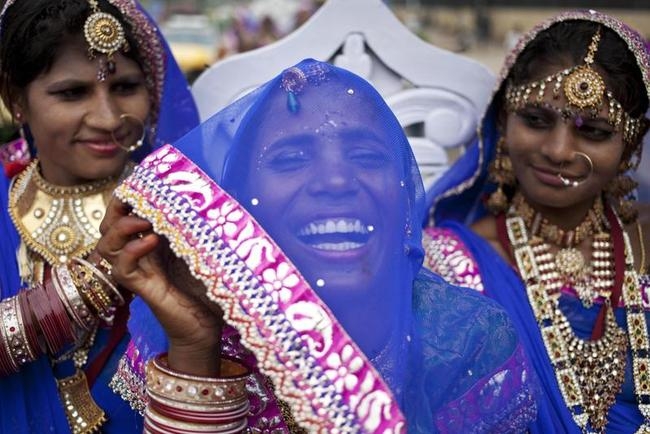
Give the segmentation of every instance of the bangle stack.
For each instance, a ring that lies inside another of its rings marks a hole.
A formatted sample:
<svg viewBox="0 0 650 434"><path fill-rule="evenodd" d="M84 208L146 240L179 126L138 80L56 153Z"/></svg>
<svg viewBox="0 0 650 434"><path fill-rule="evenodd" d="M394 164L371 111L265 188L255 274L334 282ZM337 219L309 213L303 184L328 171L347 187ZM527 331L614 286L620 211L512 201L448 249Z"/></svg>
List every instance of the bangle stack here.
<svg viewBox="0 0 650 434"><path fill-rule="evenodd" d="M250 406L246 389L247 368L229 359L221 359L222 377L217 378L193 376L174 371L168 367L166 355L162 354L149 361L147 365L147 392L149 402L145 411L144 432L152 434L175 433L242 433L247 431L247 418Z"/></svg>
<svg viewBox="0 0 650 434"><path fill-rule="evenodd" d="M116 305L123 305L125 301L120 292L107 276L95 265L81 258L73 258L69 265L71 277L74 283L81 295L93 308L99 317L108 324L112 324Z"/></svg>
<svg viewBox="0 0 650 434"><path fill-rule="evenodd" d="M122 305L126 302L110 278L110 266L107 262L94 264L83 259L75 258L66 265L52 267L49 277L45 279L44 284L20 291L17 295L5 299L0 302L0 377L18 372L21 366L36 359L46 352L52 355L57 355L72 344L79 345L79 340L93 330L97 324L97 317L109 323L112 321L116 305Z"/></svg>

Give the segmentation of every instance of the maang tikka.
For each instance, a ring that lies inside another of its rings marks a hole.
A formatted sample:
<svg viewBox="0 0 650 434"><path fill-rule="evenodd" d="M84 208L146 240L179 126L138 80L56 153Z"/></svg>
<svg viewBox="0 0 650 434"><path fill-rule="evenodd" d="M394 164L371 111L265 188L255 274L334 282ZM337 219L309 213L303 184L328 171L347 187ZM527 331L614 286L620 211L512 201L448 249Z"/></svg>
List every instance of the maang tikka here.
<svg viewBox="0 0 650 434"><path fill-rule="evenodd" d="M644 116L634 117L625 111L619 101L615 99L613 93L608 89L602 76L594 67L595 58L601 38L601 28L599 27L592 37L582 64L568 68L537 81L519 85L507 84L505 96L507 111L514 112L521 109L528 105L549 107L557 110L565 120L573 119L578 127L582 126L584 115L596 118L603 107L607 107L607 121L615 130L623 132L623 140L625 144L635 144L641 131L645 120ZM544 103L544 97L548 88L552 89L553 98L558 99L561 90L566 98L567 104L563 109Z"/></svg>
<svg viewBox="0 0 650 434"><path fill-rule="evenodd" d="M116 68L113 55L121 49L127 51L128 47L123 26L117 18L110 14L99 10L97 0L87 0L92 10L85 22L84 27L84 36L88 45L89 58L93 59L99 56L99 67L97 75L98 81L104 81L108 75L114 73Z"/></svg>

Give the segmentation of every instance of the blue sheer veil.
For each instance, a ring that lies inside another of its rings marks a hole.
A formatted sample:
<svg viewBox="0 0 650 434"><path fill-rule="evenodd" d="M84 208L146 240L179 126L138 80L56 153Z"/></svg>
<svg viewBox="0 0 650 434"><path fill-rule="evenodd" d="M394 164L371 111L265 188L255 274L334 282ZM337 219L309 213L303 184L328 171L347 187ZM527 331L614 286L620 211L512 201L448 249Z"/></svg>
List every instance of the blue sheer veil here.
<svg viewBox="0 0 650 434"><path fill-rule="evenodd" d="M155 22L135 0L107 0L122 12L134 25L134 32L145 60L145 73L150 79L149 83L153 109L144 146L133 154L133 159L138 161L149 152L164 144L173 142L199 123L198 113L185 78ZM0 409L0 432L39 432L52 428L49 432L68 433L69 429L51 372L51 367L46 357L22 368L21 374L0 379L0 395L3 399ZM9 181L3 174L0 178L0 237L2 241L0 245L0 293L3 299L15 295L22 287L15 258L20 239L7 210ZM0 38L2 34L1 24L7 11L15 2L28 0L9 0L4 3L0 18Z"/></svg>
<svg viewBox="0 0 650 434"><path fill-rule="evenodd" d="M173 144L240 202L276 241L382 375L395 394L400 397L408 357L404 356L411 331L411 303L412 285L423 258L420 223L423 217L424 190L414 157L400 125L378 92L362 78L329 64L307 59L284 71L267 83L228 106ZM140 347L154 351L164 344L159 333L141 320L128 325Z"/></svg>

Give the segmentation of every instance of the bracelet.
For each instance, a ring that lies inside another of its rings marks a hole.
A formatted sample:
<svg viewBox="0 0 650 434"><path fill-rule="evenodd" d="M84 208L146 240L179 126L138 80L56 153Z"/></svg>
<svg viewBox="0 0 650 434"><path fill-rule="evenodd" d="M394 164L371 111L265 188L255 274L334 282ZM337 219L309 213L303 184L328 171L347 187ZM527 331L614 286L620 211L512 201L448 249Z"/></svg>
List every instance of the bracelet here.
<svg viewBox="0 0 650 434"><path fill-rule="evenodd" d="M50 278L44 285L43 289L52 310L53 319L55 324L55 328L58 332L62 341L64 342L63 347L64 346L72 342L76 342L78 338L70 318L67 314L63 302L56 292L56 291Z"/></svg>
<svg viewBox="0 0 650 434"><path fill-rule="evenodd" d="M34 316L29 308L28 299L28 290L19 291L18 297L19 301L18 300L20 311L22 312L27 341L33 345L34 356L34 360L47 352L47 347L45 341L39 335L37 325L34 320Z"/></svg>
<svg viewBox="0 0 650 434"><path fill-rule="evenodd" d="M109 289L113 296L109 298L120 306L125 304L125 299L112 280L112 267L108 261L101 257L96 264L91 263L83 258L73 257L72 260L87 268L98 278L104 283L104 287Z"/></svg>
<svg viewBox="0 0 650 434"><path fill-rule="evenodd" d="M90 310L84 301L75 285L69 270L66 265L51 268L51 274L52 284L67 309L70 316L79 327L84 330L89 331L93 329L96 323L96 318L91 314Z"/></svg>
<svg viewBox="0 0 650 434"><path fill-rule="evenodd" d="M114 314L113 304L104 290L104 286L102 282L96 279L92 271L85 266L77 261L70 261L69 268L72 279L79 292L91 306L100 319L110 324L112 322Z"/></svg>
<svg viewBox="0 0 650 434"><path fill-rule="evenodd" d="M166 354L162 354L148 361L146 368L146 382L149 401L145 413L145 432L155 433L172 432L181 433L198 432L223 433L227 432L232 433L244 432L247 428L247 417L250 409L250 405L246 388L246 382L249 372L244 366L231 359L222 359L222 377L205 377L190 375L175 371L168 367Z"/></svg>
<svg viewBox="0 0 650 434"><path fill-rule="evenodd" d="M188 422L174 418L165 417L153 410L149 406L145 409L144 426L143 432L146 434L161 434L176 433L180 434L191 433L205 433L216 434L220 433L237 434L247 432L248 422L246 418L234 422L223 424L206 423L202 424Z"/></svg>
<svg viewBox="0 0 650 434"><path fill-rule="evenodd" d="M0 336L2 340L2 349L4 350L2 355L4 368L3 370L8 370L8 372L18 372L19 363L12 351L12 333L9 331L12 326L16 326L12 320L15 315L11 313L12 305L16 297L12 297L2 301L0 304L0 318L1 322L0 331Z"/></svg>

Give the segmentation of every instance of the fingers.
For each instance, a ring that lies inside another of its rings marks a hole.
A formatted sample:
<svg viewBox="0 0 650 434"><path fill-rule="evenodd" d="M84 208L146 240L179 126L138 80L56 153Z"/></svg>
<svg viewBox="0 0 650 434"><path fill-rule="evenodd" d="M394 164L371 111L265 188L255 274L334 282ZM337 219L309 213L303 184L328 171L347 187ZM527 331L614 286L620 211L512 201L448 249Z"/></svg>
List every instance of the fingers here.
<svg viewBox="0 0 650 434"><path fill-rule="evenodd" d="M116 197L112 197L108 205L106 210L105 215L100 225L100 232L102 235L106 233L111 226L122 217L129 215L131 212L131 208L129 205L122 202Z"/></svg>
<svg viewBox="0 0 650 434"><path fill-rule="evenodd" d="M141 233L150 231L152 227L148 221L132 215L120 215L121 211L112 207L110 215L107 211L106 217L102 223L103 229L101 232L102 236L98 244L98 249L103 257L114 256L130 241L136 238L141 238Z"/></svg>

